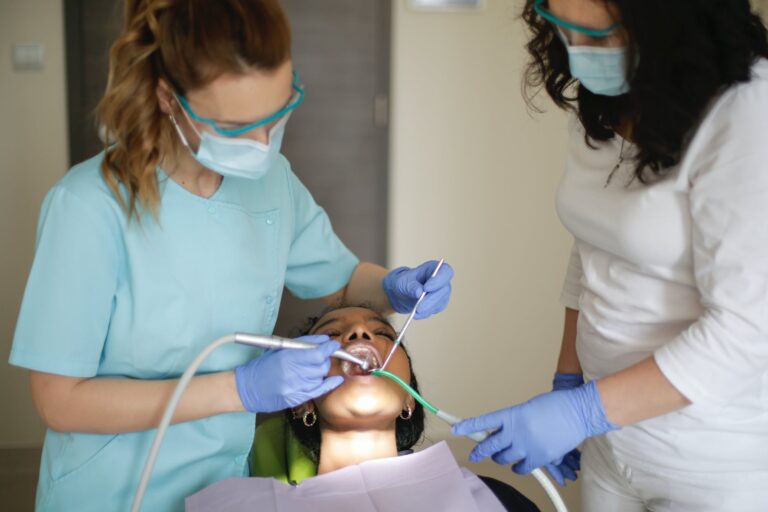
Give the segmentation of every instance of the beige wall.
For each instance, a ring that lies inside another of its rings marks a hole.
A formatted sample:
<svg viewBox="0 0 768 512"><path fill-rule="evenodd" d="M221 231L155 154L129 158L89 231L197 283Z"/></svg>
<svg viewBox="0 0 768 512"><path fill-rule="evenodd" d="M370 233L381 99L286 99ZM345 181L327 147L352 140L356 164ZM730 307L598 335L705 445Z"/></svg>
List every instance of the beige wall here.
<svg viewBox="0 0 768 512"><path fill-rule="evenodd" d="M26 372L6 364L22 294L32 257L36 222L41 202L46 190L66 171L68 159L67 146L66 103L62 0L0 0L0 117L3 121L0 125L0 391L0 447L41 444L44 430L34 410L28 389ZM12 43L40 42L44 47L44 69L40 71L13 71L11 61Z"/></svg>
<svg viewBox="0 0 768 512"><path fill-rule="evenodd" d="M756 9L763 18L765 20L768 15L768 0L752 0L752 3Z"/></svg>
<svg viewBox="0 0 768 512"><path fill-rule="evenodd" d="M565 116L543 101L547 114L529 116L521 92L521 69L525 61L523 27L517 17L520 1L489 0L482 11L450 14L413 12L404 0L395 0L393 12L390 243L390 262L394 265L415 263L427 258L445 257L456 269L453 299L445 314L413 325L408 336L420 382L426 397L445 410L461 416L478 414L516 403L549 389L559 347L563 310L557 300L571 241L555 216L554 195L564 161ZM473 469L504 479L535 498L545 509L550 509L533 479L514 477L509 469L486 463ZM432 419L428 438L433 441L450 437L447 428ZM451 442L462 457L472 445L468 442Z"/></svg>

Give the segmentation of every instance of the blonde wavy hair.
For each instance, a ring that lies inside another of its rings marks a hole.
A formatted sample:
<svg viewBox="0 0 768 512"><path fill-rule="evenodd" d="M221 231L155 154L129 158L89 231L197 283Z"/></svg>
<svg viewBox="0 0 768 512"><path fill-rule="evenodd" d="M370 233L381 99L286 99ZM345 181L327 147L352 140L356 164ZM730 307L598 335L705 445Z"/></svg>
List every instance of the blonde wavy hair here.
<svg viewBox="0 0 768 512"><path fill-rule="evenodd" d="M104 157L101 167L102 175L129 219L141 208L157 216L160 204L159 188L156 175L157 166L163 156L179 151L181 147L170 121L161 110L156 91L160 79L164 79L178 95L205 86L224 73L243 73L254 69L273 70L290 58L290 32L287 20L277 0L126 0L124 29L110 49L108 84L104 95L97 106L96 118L105 131Z"/></svg>

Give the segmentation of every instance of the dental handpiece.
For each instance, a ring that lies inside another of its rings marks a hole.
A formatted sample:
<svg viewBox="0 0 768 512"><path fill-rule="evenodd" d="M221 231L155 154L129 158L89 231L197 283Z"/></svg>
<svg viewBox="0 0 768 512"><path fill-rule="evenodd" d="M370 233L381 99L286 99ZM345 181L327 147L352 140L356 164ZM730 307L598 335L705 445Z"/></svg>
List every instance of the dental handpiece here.
<svg viewBox="0 0 768 512"><path fill-rule="evenodd" d="M244 333L235 333L235 342L241 344L268 349L308 349L317 348L316 344L310 342L275 336L267 336ZM370 369L367 361L357 357L344 350L339 349L330 356L350 362L359 366L366 372Z"/></svg>

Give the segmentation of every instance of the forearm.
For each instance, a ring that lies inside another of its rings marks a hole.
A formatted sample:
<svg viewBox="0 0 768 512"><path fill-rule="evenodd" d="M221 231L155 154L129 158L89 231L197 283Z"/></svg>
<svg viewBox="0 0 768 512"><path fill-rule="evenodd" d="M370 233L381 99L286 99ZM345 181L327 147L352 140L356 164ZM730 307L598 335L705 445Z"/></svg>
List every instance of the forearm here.
<svg viewBox="0 0 768 512"><path fill-rule="evenodd" d="M562 341L557 367L557 373L574 374L578 374L582 373L576 350L576 342L577 324L579 312L570 308L566 308Z"/></svg>
<svg viewBox="0 0 768 512"><path fill-rule="evenodd" d="M653 357L649 357L641 362L621 371L598 380L597 385L608 419L613 423L624 426L674 411L684 407L691 403L685 396L676 389L660 370Z"/></svg>
<svg viewBox="0 0 768 512"><path fill-rule="evenodd" d="M157 427L178 380L147 380L104 378L77 379L32 371L30 375L33 396L40 415L48 426L54 430L69 432L112 433L142 431ZM224 413L242 411L243 407L238 395L233 372L222 372L193 378L181 399L173 418L173 423L185 422Z"/></svg>
<svg viewBox="0 0 768 512"><path fill-rule="evenodd" d="M381 283L389 270L373 263L361 262L355 269L347 286L338 292L324 299L326 303L335 304L343 303L353 305L366 304L385 315L394 313Z"/></svg>

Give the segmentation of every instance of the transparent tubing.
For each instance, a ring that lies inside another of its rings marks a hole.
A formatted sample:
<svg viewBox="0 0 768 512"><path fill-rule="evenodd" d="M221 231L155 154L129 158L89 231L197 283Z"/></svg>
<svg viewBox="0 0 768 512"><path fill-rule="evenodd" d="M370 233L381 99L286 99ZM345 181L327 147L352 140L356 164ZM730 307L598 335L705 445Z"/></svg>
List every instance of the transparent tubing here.
<svg viewBox="0 0 768 512"><path fill-rule="evenodd" d="M404 389L428 410L447 423L453 425L463 420L462 419L439 409L434 406L425 399L409 385L396 375L384 370L375 370L370 373L376 376L389 378L398 384ZM555 508L556 512L567 512L567 508L564 503L559 493L552 482L546 476L542 470L537 468L531 474L546 492L550 500ZM466 436L475 441L480 442L486 439L490 433L488 432L476 432Z"/></svg>

